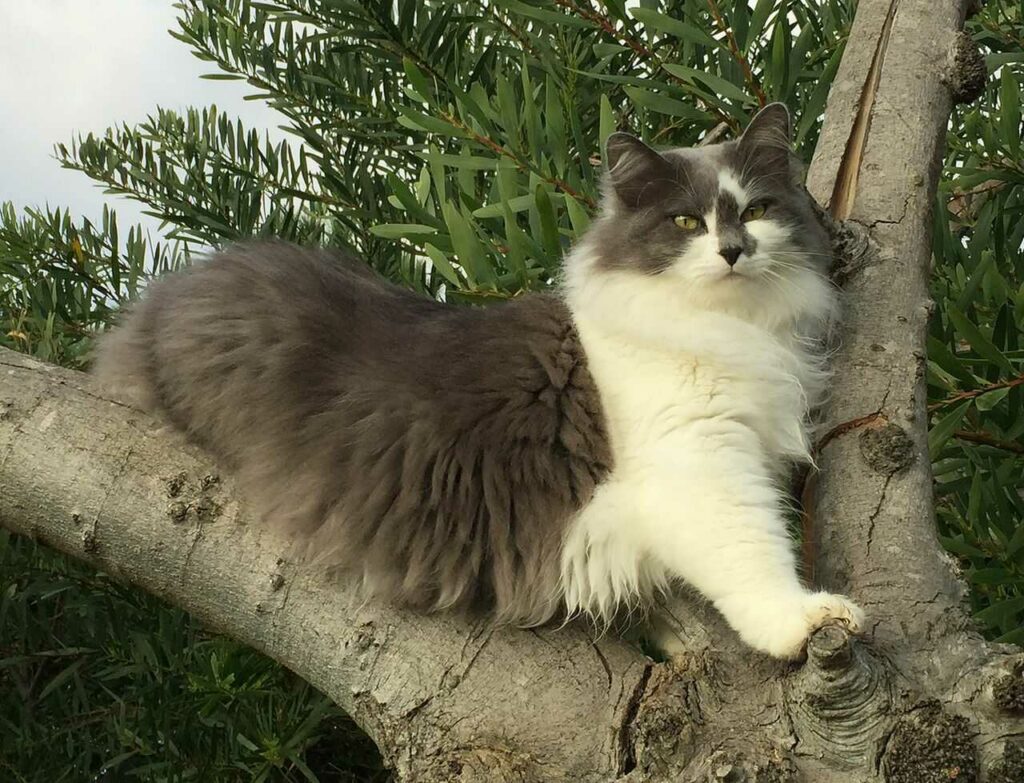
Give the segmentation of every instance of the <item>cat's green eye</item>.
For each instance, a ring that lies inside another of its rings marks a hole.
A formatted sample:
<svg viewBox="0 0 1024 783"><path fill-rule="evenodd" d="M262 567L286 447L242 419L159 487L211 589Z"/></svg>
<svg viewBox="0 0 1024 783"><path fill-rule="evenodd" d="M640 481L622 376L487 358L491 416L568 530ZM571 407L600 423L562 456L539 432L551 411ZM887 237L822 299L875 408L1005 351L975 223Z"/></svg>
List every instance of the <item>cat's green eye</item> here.
<svg viewBox="0 0 1024 783"><path fill-rule="evenodd" d="M688 231L695 230L701 226L701 221L695 217L687 215L674 216L674 222L678 227Z"/></svg>
<svg viewBox="0 0 1024 783"><path fill-rule="evenodd" d="M763 217L766 211L766 205L762 204L748 206L742 214L742 218L743 222L747 222L759 219Z"/></svg>

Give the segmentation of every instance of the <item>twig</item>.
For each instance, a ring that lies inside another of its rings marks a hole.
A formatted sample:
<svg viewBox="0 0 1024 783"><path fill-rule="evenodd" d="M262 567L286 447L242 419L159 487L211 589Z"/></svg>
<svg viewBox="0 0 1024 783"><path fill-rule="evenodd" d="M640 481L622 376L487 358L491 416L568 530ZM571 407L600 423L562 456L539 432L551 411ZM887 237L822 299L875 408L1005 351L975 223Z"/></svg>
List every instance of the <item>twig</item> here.
<svg viewBox="0 0 1024 783"><path fill-rule="evenodd" d="M657 59L655 53L634 38L618 31L608 18L592 10L583 8L570 0L555 0L556 4L575 13L598 26L605 32L618 40L630 48L640 56Z"/></svg>
<svg viewBox="0 0 1024 783"><path fill-rule="evenodd" d="M1024 385L1024 373L1008 380L996 382L978 389L961 392L951 396L943 400L933 403L928 406L928 411L931 412L967 399L972 399L994 390L1005 388L1012 388L1017 386Z"/></svg>
<svg viewBox="0 0 1024 783"><path fill-rule="evenodd" d="M761 107L765 106L767 102L765 94L755 76L747 59L740 50L733 33L723 18L715 0L707 0L710 11L720 29L726 36L728 45L733 56L743 71L745 79L749 88L756 96Z"/></svg>
<svg viewBox="0 0 1024 783"><path fill-rule="evenodd" d="M726 122L721 122L714 127L698 142L697 146L700 147L712 145L718 141L730 130L730 126Z"/></svg>
<svg viewBox="0 0 1024 783"><path fill-rule="evenodd" d="M828 431L819 441L815 449L816 454L821 453L824 449L831 441L852 430L867 426L881 426L885 424L887 420L881 412L875 412L840 423Z"/></svg>
<svg viewBox="0 0 1024 783"><path fill-rule="evenodd" d="M989 446L1018 454L1024 454L1024 445L1014 441L1003 440L995 437L984 431L976 431L958 430L953 433L954 438L962 440Z"/></svg>

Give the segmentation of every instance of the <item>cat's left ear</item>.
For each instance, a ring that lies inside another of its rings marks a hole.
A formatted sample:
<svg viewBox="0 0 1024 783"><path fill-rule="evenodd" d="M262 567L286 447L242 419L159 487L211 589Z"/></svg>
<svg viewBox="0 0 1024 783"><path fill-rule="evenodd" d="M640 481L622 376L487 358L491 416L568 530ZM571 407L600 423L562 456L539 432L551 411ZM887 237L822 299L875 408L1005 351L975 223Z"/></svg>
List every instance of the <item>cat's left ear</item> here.
<svg viewBox="0 0 1024 783"><path fill-rule="evenodd" d="M756 114L740 138L739 145L741 151L754 157L765 166L774 169L789 169L792 133L790 114L784 103L776 102L767 105Z"/></svg>

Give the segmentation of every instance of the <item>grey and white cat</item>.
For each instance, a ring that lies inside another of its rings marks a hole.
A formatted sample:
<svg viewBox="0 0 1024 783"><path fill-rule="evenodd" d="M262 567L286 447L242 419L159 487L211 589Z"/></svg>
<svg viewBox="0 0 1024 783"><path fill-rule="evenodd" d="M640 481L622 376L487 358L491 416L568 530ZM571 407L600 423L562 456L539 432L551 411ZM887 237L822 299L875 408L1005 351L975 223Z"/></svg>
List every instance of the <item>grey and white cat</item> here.
<svg viewBox="0 0 1024 783"><path fill-rule="evenodd" d="M825 378L820 340L836 304L827 275L829 244L792 169L788 112L777 103L761 111L739 140L701 148L655 151L629 135L615 134L608 140L606 186L599 217L568 257L559 294L530 294L484 310L440 304L388 284L352 259L275 243L236 247L186 271L158 280L99 348L97 374L146 409L156 411L213 453L236 477L247 501L270 522L305 536L322 561L358 574L368 591L384 599L431 610L466 604L489 607L499 621L529 625L579 611L607 621L621 606L642 602L681 579L707 596L746 643L775 657L797 657L811 630L832 619L859 631L863 614L846 597L807 590L800 581L785 517L786 486L793 464L810 460L808 413L820 396Z"/></svg>

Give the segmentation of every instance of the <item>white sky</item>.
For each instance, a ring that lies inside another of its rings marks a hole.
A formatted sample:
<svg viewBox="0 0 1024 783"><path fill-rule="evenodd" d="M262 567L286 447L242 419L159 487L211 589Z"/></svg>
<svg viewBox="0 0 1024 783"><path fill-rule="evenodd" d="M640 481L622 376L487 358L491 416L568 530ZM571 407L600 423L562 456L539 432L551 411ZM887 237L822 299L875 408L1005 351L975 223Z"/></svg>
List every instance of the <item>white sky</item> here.
<svg viewBox="0 0 1024 783"><path fill-rule="evenodd" d="M99 220L105 200L116 207L122 231L139 219L154 230L158 222L141 215L141 207L127 199L107 196L82 173L63 169L53 158L52 147L57 142L69 143L74 132L102 133L109 125L140 122L158 106L173 109L214 104L227 114L241 117L247 126L260 129L273 128L285 119L259 101L242 101L242 96L253 91L243 82L203 80L198 77L215 69L194 57L186 45L172 38L166 30L176 27L173 0L0 0L0 201L13 201L17 207L47 204L71 208L73 214Z"/></svg>

